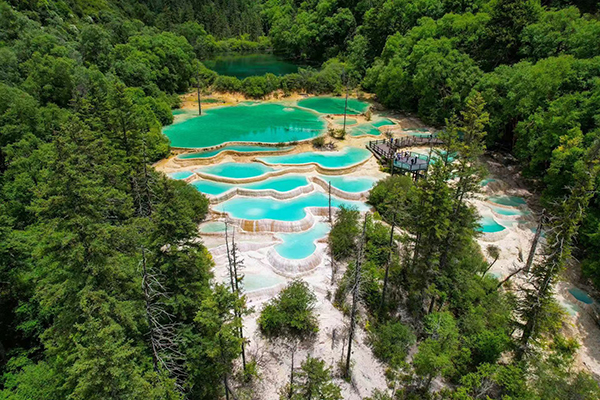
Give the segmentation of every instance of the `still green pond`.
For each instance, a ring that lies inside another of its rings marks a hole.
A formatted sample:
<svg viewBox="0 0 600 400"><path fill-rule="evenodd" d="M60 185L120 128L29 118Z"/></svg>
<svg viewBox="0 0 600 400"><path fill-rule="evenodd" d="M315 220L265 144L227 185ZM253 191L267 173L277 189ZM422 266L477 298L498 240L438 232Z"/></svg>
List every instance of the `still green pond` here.
<svg viewBox="0 0 600 400"><path fill-rule="evenodd" d="M210 60L204 62L206 67L216 72L220 75L231 76L241 79L252 76L261 76L267 73L272 73L279 76L291 73L295 73L299 70L297 65L273 54L228 54L217 56Z"/></svg>

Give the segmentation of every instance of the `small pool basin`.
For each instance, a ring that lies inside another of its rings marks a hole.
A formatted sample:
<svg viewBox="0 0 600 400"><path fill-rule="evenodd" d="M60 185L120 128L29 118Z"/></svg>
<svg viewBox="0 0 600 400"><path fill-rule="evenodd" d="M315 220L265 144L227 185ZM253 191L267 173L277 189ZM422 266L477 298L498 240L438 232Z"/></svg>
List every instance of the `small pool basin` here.
<svg viewBox="0 0 600 400"><path fill-rule="evenodd" d="M197 190L203 193L217 196L235 187L254 190L274 190L280 192L286 192L309 184L308 180L305 176L293 174L295 175L285 175L266 179L262 181L244 184L233 184L201 179L196 180L191 183Z"/></svg>
<svg viewBox="0 0 600 400"><path fill-rule="evenodd" d="M366 149L351 147L347 147L340 151L324 152L307 152L287 155L264 157L259 159L266 163L276 165L296 165L314 163L326 168L339 168L348 167L366 160L370 157L371 153Z"/></svg>
<svg viewBox="0 0 600 400"><path fill-rule="evenodd" d="M267 288L275 286L285 282L287 280L280 276L276 275L272 275L254 274L248 273L244 275L243 284L244 290L249 292L253 291Z"/></svg>
<svg viewBox="0 0 600 400"><path fill-rule="evenodd" d="M329 224L325 223L316 223L311 229L305 232L277 234L277 237L284 241L283 243L276 245L275 250L283 257L289 259L303 259L311 255L315 251L316 247L315 241L326 236L330 229Z"/></svg>
<svg viewBox="0 0 600 400"><path fill-rule="evenodd" d="M215 156L220 153L226 151L233 151L241 153L266 153L280 151L286 151L292 149L292 146L283 146L279 147L275 146L255 146L247 145L249 146L239 145L232 145L230 146L226 146L213 150L198 152L180 154L176 157L183 160L188 159L198 159L207 158Z"/></svg>
<svg viewBox="0 0 600 400"><path fill-rule="evenodd" d="M331 185L336 188L343 191L352 193L356 193L365 191L370 190L377 181L377 178L367 177L339 176L325 176L323 175L319 177L326 182L331 182Z"/></svg>
<svg viewBox="0 0 600 400"><path fill-rule="evenodd" d="M225 223L220 221L212 221L214 222L209 222L205 223L200 226L200 232L203 233L218 233L225 232Z"/></svg>
<svg viewBox="0 0 600 400"><path fill-rule="evenodd" d="M212 175L219 177L232 178L239 179L255 177L262 175L275 169L260 163L252 162L254 163L241 163L227 162L197 169L196 171L202 173Z"/></svg>
<svg viewBox="0 0 600 400"><path fill-rule="evenodd" d="M177 171L179 172L168 173L167 175L171 178L177 180L181 180L186 179L193 175L193 172L189 171Z"/></svg>
<svg viewBox="0 0 600 400"><path fill-rule="evenodd" d="M576 287L572 287L574 288L569 289L569 291L573 297L574 297L578 300L586 304L591 304L594 302L592 298L584 291Z"/></svg>
<svg viewBox="0 0 600 400"><path fill-rule="evenodd" d="M297 102L298 106L310 109L322 114L343 114L346 106L346 102L345 98L329 97L311 97L309 98L303 99ZM369 105L368 103L350 97L347 102L346 115L355 115L363 113L368 109Z"/></svg>
<svg viewBox="0 0 600 400"><path fill-rule="evenodd" d="M508 206L517 207L527 204L525 199L521 197L515 196L489 196L488 200L497 204Z"/></svg>
<svg viewBox="0 0 600 400"><path fill-rule="evenodd" d="M489 216L483 216L479 221L480 225L479 231L485 233L491 233L500 232L506 229L506 228L498 223L493 217Z"/></svg>
<svg viewBox="0 0 600 400"><path fill-rule="evenodd" d="M305 217L307 207L328 207L328 198L326 194L319 192L314 192L309 194L301 196L288 200L277 200L270 197L261 198L247 197L236 197L219 204L214 207L216 211L229 213L234 218L249 220L254 220L269 219L283 221L298 221ZM343 205L350 207L355 207L361 211L366 211L370 208L364 203L355 201L349 201L332 198L332 207L337 207Z"/></svg>

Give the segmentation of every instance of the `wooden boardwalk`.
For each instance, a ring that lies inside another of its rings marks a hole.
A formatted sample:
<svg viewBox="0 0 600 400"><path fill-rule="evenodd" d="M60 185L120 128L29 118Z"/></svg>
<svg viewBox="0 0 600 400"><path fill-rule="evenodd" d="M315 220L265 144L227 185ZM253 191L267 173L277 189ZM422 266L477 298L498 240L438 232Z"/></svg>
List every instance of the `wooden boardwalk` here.
<svg viewBox="0 0 600 400"><path fill-rule="evenodd" d="M406 148L420 146L432 146L444 143L439 139L431 134L426 136L417 136L405 137L397 139L386 139L370 141L367 147L375 156L380 161L390 165L392 175L396 169L413 174L415 179L420 175L427 171L430 161L429 157L418 153L402 151L399 150Z"/></svg>

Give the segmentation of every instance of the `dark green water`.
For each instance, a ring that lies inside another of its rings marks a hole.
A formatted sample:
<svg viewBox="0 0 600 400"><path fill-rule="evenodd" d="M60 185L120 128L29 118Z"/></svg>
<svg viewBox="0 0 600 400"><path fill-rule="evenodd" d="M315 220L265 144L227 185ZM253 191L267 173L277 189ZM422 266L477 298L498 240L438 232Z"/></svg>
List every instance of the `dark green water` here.
<svg viewBox="0 0 600 400"><path fill-rule="evenodd" d="M221 55L204 62L205 66L221 75L232 76L242 79L252 76L261 76L267 73L272 73L276 75L283 75L298 72L298 66L275 55L271 54L229 54L227 55Z"/></svg>

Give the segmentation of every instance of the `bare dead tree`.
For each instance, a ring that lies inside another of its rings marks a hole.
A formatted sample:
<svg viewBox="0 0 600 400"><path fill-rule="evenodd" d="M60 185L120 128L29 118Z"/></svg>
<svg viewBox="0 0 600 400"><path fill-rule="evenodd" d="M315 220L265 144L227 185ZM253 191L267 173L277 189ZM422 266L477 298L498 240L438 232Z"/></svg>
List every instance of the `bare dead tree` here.
<svg viewBox="0 0 600 400"><path fill-rule="evenodd" d="M348 345L344 376L347 380L350 376L350 368L352 349L352 343L354 336L356 324L356 317L358 306L359 296L362 274L361 267L362 269L362 262L366 233L366 226L368 217L368 213L365 217L363 224L363 229L358 248L355 268L354 273L354 280L352 290L352 307L350 317L350 322L348 340Z"/></svg>
<svg viewBox="0 0 600 400"><path fill-rule="evenodd" d="M378 313L380 317L384 307L389 275L389 269L392 261L394 234L395 225L396 221L396 217L395 212L392 217L392 222L390 231L389 248L388 258L386 266L383 285L380 303Z"/></svg>
<svg viewBox="0 0 600 400"><path fill-rule="evenodd" d="M199 115L202 115L201 98L201 88L200 81L201 83L200 77L199 70L197 73L197 93L198 109Z"/></svg>
<svg viewBox="0 0 600 400"><path fill-rule="evenodd" d="M236 317L242 321L242 295L240 286L243 280L244 276L241 272L243 268L243 260L238 257L238 247L235 241L235 229L232 233L232 245L231 256L232 264L230 269L233 273L233 279L235 288L236 300L236 305L235 310ZM241 345L241 353L243 368L244 371L246 371L245 340L243 333L243 323L240 321L239 332L239 338L242 340Z"/></svg>
<svg viewBox="0 0 600 400"><path fill-rule="evenodd" d="M245 337L244 339L242 317L246 310L245 303L241 288L243 284L244 275L240 272L243 268L243 260L239 256L239 249L235 239L235 230L232 231L232 239L231 246L229 245L228 222L226 219L225 223L226 227L225 232L226 248L228 260L228 269L232 293L234 293L236 297L235 305L233 310L234 314L240 321L240 325L238 331L238 335L241 340L241 354L243 369L245 372L246 370Z"/></svg>
<svg viewBox="0 0 600 400"><path fill-rule="evenodd" d="M510 273L507 277L497 284L496 289L497 290L510 280L512 277L518 274L522 271L523 271L525 267L519 267L515 265L516 268Z"/></svg>
<svg viewBox="0 0 600 400"><path fill-rule="evenodd" d="M347 110L349 90L349 79L346 72L345 67L343 70L343 76L345 83L345 105L344 110L343 129L344 134L346 131L346 126Z"/></svg>
<svg viewBox="0 0 600 400"><path fill-rule="evenodd" d="M173 316L166 310L165 301L169 298L165 287L161 283L161 274L148 264L146 247L142 245L142 257L140 262L142 271L142 289L144 297L146 318L149 329L148 336L151 348L154 369L157 373L166 375L175 379L176 386L179 391L183 391L183 384L187 376L183 361L185 357L180 350L180 338L178 332L179 324L173 322Z"/></svg>
<svg viewBox="0 0 600 400"><path fill-rule="evenodd" d="M535 255L539 240L541 236L544 223L545 215L545 210L542 210L539 220L538 224L532 243L526 264L524 269L526 273L529 273L534 260Z"/></svg>

